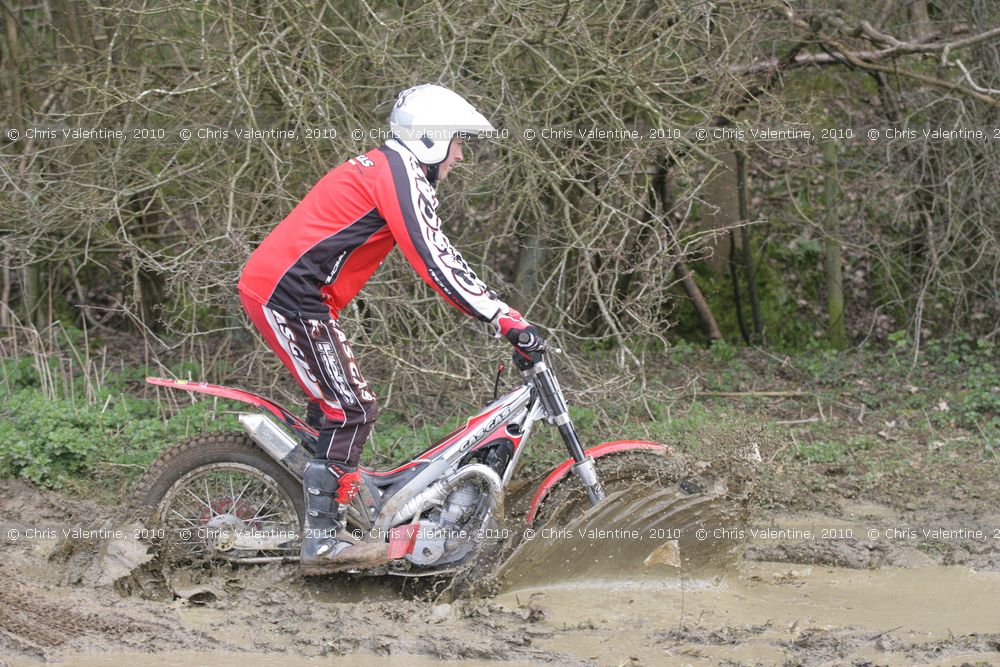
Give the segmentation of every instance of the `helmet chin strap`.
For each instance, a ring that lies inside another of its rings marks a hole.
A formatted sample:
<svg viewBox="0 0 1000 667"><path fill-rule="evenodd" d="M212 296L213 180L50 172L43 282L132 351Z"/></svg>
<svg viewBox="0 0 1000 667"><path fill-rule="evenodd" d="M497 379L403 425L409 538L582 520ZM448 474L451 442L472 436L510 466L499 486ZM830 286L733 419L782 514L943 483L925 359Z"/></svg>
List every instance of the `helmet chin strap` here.
<svg viewBox="0 0 1000 667"><path fill-rule="evenodd" d="M438 180L440 163L439 164L427 165L427 171L426 176L428 181L432 186L436 186Z"/></svg>
<svg viewBox="0 0 1000 667"><path fill-rule="evenodd" d="M426 178L431 185L436 187L439 177L439 168L441 163L433 164L421 163L425 170ZM414 152L400 140L398 136L394 134L393 137L402 146L412 153ZM454 138L454 137L449 142L449 147L448 151L450 152L451 142Z"/></svg>
<svg viewBox="0 0 1000 667"><path fill-rule="evenodd" d="M443 161L436 164L426 164L426 176L430 184L436 187L439 177L439 167L445 160L441 160ZM450 154L453 141L457 134L449 139L448 149L446 153L446 159L448 154Z"/></svg>

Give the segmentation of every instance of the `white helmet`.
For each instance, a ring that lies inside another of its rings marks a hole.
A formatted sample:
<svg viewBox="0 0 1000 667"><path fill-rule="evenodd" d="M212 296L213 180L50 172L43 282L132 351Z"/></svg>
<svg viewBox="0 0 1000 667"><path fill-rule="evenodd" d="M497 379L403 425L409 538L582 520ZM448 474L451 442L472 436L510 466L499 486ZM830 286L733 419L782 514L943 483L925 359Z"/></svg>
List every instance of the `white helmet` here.
<svg viewBox="0 0 1000 667"><path fill-rule="evenodd" d="M444 87L432 84L423 84L401 91L389 116L390 128L398 140L415 155L419 162L429 165L436 165L444 161L447 156L450 143L455 134L463 132L494 131L493 125L461 96Z"/></svg>

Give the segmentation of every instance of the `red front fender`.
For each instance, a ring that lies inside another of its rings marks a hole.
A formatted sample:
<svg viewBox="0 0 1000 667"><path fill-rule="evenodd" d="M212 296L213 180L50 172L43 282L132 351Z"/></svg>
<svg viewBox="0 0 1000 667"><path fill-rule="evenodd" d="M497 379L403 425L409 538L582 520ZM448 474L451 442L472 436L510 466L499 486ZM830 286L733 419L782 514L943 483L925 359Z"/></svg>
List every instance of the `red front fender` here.
<svg viewBox="0 0 1000 667"><path fill-rule="evenodd" d="M543 481L536 490L532 498L529 509L525 516L525 523L530 526L533 522L541 503L553 487L569 473L575 462L571 459L567 459L553 470ZM584 451L586 455L594 459L607 455L627 451L671 451L668 446L646 441L625 440L604 443Z"/></svg>

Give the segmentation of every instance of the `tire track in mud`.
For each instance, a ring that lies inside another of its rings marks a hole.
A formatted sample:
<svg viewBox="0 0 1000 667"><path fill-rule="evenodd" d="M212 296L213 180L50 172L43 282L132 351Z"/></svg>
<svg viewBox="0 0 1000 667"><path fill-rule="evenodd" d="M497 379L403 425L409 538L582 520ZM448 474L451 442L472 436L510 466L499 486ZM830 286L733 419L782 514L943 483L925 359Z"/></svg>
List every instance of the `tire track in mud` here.
<svg viewBox="0 0 1000 667"><path fill-rule="evenodd" d="M98 524L113 525L115 509L65 497L55 492L40 490L20 481L9 481L0 492L0 520L4 525L3 540L0 544L0 647L9 655L24 655L47 661L81 651L125 649L158 650L206 646L191 639L179 621L161 606L138 604L121 596L109 587L71 586L66 582L83 580L89 571L93 583L101 573L99 540L70 540L58 537L74 527ZM27 539L31 528L57 537L51 539Z"/></svg>
<svg viewBox="0 0 1000 667"><path fill-rule="evenodd" d="M123 587L65 586L58 582L67 576L62 564L54 562L41 578L27 574L38 566L43 550L8 544L0 551L6 562L0 569L0 655L19 656L49 661L93 653L197 651L207 653L285 655L316 658L366 654L385 656L421 656L454 660L509 660L571 665L592 664L565 653L535 646L538 639L554 632L527 612L509 609L486 600L464 600L442 605L414 598L414 592L401 591L398 581L375 583L351 577L334 577L329 581L302 581L294 565L241 568L200 569L192 579L192 588L216 591L201 604L164 595L160 600L120 594ZM364 587L368 594L355 591Z"/></svg>
<svg viewBox="0 0 1000 667"><path fill-rule="evenodd" d="M113 592L82 588L69 588L35 581L18 571L17 565L21 557L10 557L9 548L5 552L6 561L0 570L0 646L8 656L20 654L47 661L80 652L135 649L146 651L160 651L184 648L208 648L210 644L191 638L179 621L160 606L137 603L121 598Z"/></svg>
<svg viewBox="0 0 1000 667"><path fill-rule="evenodd" d="M118 636L151 630L150 626L116 614L100 614L80 609L76 602L68 604L45 599L43 590L20 581L4 566L0 566L0 577L5 582L0 592L0 626L11 640L31 646L46 647L59 647L77 635L108 634Z"/></svg>
<svg viewBox="0 0 1000 667"><path fill-rule="evenodd" d="M268 574L278 579L269 590L235 590L233 578L215 574L217 589L226 592L209 604L200 605L178 600L160 602L129 597L119 598L116 593L85 588L66 589L33 584L4 567L5 589L0 599L0 654L29 657L49 661L89 652L112 653L133 650L147 652L202 651L325 657L367 653L386 656L424 656L453 660L516 660L566 664L589 664L570 655L534 646L537 639L553 632L526 614L481 599L436 605L395 592L396 599L330 603L329 597L354 583L347 578L327 585L325 593L294 579L295 567L283 566Z"/></svg>

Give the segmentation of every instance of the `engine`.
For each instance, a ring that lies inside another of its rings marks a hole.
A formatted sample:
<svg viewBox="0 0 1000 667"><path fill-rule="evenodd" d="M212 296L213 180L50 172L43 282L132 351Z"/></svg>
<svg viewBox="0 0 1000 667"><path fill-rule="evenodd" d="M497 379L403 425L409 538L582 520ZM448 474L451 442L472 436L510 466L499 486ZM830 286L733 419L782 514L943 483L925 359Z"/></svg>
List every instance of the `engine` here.
<svg viewBox="0 0 1000 667"><path fill-rule="evenodd" d="M466 557L475 546L479 529L483 527L486 514L491 508L483 483L475 478L462 482L448 494L439 508L426 513L420 521L419 533L412 552L406 558L416 565L442 565L459 561Z"/></svg>
<svg viewBox="0 0 1000 667"><path fill-rule="evenodd" d="M444 526L459 526L479 504L482 498L482 491L479 484L472 480L461 485L448 496L440 513L439 522Z"/></svg>

